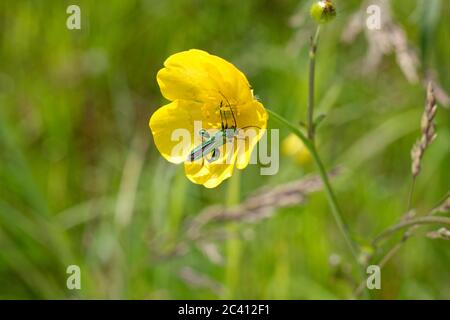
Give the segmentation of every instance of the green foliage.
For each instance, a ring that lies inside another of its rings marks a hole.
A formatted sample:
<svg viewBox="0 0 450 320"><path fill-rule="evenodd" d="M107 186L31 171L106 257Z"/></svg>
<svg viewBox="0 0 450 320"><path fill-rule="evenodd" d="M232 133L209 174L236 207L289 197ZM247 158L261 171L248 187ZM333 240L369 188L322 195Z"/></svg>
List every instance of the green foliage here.
<svg viewBox="0 0 450 320"><path fill-rule="evenodd" d="M212 191L190 183L183 175L182 168L166 162L155 149L148 126L149 115L165 102L156 83L156 73L170 54L195 47L226 58L244 71L263 104L290 119L306 120L308 44L316 26L307 13L311 2L294 0L272 1L201 1L197 0L143 1L76 1L81 9L81 30L66 29L68 1L7 1L0 2L0 298L212 298L335 299L348 297L354 288L346 272L352 260L329 212L324 193L314 193L304 205L280 210L273 217L257 223L224 224L214 227L234 235L230 241L207 241L216 245L224 261L207 258L200 246L189 245L176 257L163 257L185 239L184 225L208 205L229 203L228 196L242 200L261 186L275 186L315 172L313 165L301 167L293 160L282 156L278 175L261 177L255 165L241 172L238 193L229 195L229 181ZM410 180L410 149L420 134L419 127L425 99L424 87L407 82L393 55L384 56L376 72L363 72L368 45L362 34L349 44L343 44L340 39L352 13L359 9L360 1L336 1L339 14L333 22L323 26L317 55L316 114L327 113L317 132L318 148L328 167L343 165L347 169L332 182L354 238L362 245L404 216ZM447 241L413 237L382 272L382 289L373 296L377 298L450 298L450 254ZM440 1L405 1L408 6L393 5L393 17L405 30L411 44L418 52L424 67L432 69L443 88L450 89L449 1ZM425 155L423 169L417 181L414 205L419 213L425 213L448 191L450 178L450 118L447 109L439 108L436 119L438 137ZM66 267L72 263L81 266L82 291L66 289ZM187 268L209 278L202 288L186 281ZM290 132L282 130L279 138L284 139ZM339 256L341 264L329 264ZM296 14L304 20L294 24ZM398 236L384 246L388 248Z"/></svg>

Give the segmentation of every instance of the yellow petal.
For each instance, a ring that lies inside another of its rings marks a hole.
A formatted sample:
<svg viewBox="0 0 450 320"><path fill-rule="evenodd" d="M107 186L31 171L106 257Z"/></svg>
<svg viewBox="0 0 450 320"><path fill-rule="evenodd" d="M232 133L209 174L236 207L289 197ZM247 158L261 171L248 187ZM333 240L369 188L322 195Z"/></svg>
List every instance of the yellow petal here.
<svg viewBox="0 0 450 320"><path fill-rule="evenodd" d="M205 159L200 159L195 161L189 162L191 161L186 161L184 164L186 177L191 181L197 184L204 184L209 178L210 174L207 166L205 165L206 161Z"/></svg>
<svg viewBox="0 0 450 320"><path fill-rule="evenodd" d="M208 188L214 188L216 187L227 178L231 177L233 171L237 153L235 147L232 143L228 143L219 148L220 156L216 161L208 162L205 158L192 162L185 162L185 172L188 179L197 184L201 184ZM205 157L209 158L210 154Z"/></svg>
<svg viewBox="0 0 450 320"><path fill-rule="evenodd" d="M237 153L236 168L241 170L247 167L252 155L254 148L265 130L259 130L256 132L246 132L246 138L237 142L238 147L237 148Z"/></svg>
<svg viewBox="0 0 450 320"><path fill-rule="evenodd" d="M223 99L222 95L226 97L231 104L242 104L252 100L253 96L248 82L244 74L240 71L232 64L221 58L201 50L193 49L192 50L180 52L169 57L164 64L165 68L161 69L157 75L157 80L163 96L169 100L174 100L178 99L195 101L200 102L217 102Z"/></svg>
<svg viewBox="0 0 450 320"><path fill-rule="evenodd" d="M202 117L201 104L189 101L177 100L158 109L150 118L149 125L152 132L155 144L162 156L172 163L181 163L185 161L189 153L192 149L197 140L195 136L194 121L201 121Z"/></svg>
<svg viewBox="0 0 450 320"><path fill-rule="evenodd" d="M244 169L248 164L251 158L252 151L265 132L267 124L268 115L263 106L260 102L255 100L250 103L239 107L238 112L238 127L241 128L238 138L237 156L236 167L239 169Z"/></svg>

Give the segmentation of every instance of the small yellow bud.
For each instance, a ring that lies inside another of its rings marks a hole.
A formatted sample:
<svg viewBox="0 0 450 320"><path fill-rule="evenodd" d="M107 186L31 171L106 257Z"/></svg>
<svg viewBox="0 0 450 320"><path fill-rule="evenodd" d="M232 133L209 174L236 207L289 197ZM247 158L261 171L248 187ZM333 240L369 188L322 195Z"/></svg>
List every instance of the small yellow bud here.
<svg viewBox="0 0 450 320"><path fill-rule="evenodd" d="M310 13L311 16L317 23L322 24L327 23L334 19L336 15L336 9L333 3L329 0L319 0L321 1L317 1L311 6Z"/></svg>

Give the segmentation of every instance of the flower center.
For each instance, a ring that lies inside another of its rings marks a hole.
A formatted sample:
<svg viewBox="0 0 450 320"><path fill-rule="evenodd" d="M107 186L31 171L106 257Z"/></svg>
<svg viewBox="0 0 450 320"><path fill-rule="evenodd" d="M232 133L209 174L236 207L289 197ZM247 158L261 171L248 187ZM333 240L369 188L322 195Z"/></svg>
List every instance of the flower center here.
<svg viewBox="0 0 450 320"><path fill-rule="evenodd" d="M203 122L205 127L218 129L225 128L238 128L238 118L240 113L236 105L225 105L223 103L211 108L211 105L203 105L202 110Z"/></svg>

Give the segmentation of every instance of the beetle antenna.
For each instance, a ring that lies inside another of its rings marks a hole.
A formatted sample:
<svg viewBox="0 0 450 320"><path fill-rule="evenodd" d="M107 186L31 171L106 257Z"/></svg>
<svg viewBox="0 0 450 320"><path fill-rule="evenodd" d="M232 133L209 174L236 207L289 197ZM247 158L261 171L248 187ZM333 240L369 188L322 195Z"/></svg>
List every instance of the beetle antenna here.
<svg viewBox="0 0 450 320"><path fill-rule="evenodd" d="M226 101L227 103L233 118L234 126L235 130L237 127L237 122L235 117L234 112L231 105L229 101L225 95L224 96L220 90L219 92Z"/></svg>
<svg viewBox="0 0 450 320"><path fill-rule="evenodd" d="M224 120L224 116L222 112L222 105L223 101L220 102L219 111L221 119L221 129L223 130L225 129Z"/></svg>

